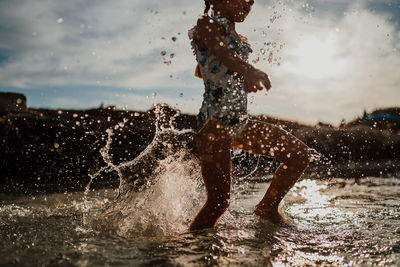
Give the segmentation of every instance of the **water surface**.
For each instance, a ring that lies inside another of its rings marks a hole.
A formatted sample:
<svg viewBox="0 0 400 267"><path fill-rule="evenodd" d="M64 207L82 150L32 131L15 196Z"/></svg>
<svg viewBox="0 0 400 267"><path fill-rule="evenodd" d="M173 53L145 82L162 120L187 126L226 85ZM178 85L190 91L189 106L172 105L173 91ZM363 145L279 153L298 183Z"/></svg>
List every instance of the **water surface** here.
<svg viewBox="0 0 400 267"><path fill-rule="evenodd" d="M182 175L176 175L177 168L170 171L152 187L141 192L132 193L128 198L115 200L116 194L113 190L94 191L85 198L84 193L56 194L32 197L17 197L1 196L0 209L1 241L0 266L92 266L102 265L115 266L258 266L297 266L326 264L336 266L400 266L400 180L395 178L333 179L326 181L317 181L305 178L286 197L281 209L291 226L287 227L277 227L254 216L252 211L269 184L252 182L233 186L233 199L230 210L223 217L216 228L194 233L186 233L185 229L203 201L203 192L200 185L193 180L187 182Z"/></svg>

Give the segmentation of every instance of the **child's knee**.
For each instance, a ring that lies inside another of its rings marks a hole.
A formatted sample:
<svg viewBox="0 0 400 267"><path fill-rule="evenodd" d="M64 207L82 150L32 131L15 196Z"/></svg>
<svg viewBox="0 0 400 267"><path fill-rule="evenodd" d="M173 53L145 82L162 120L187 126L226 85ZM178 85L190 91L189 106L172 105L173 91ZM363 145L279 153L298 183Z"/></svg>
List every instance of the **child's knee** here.
<svg viewBox="0 0 400 267"><path fill-rule="evenodd" d="M283 162L289 167L292 167L304 169L308 166L311 161L311 154L308 148L304 145L304 147L302 147L296 151L287 154L286 158Z"/></svg>
<svg viewBox="0 0 400 267"><path fill-rule="evenodd" d="M303 149L297 152L297 158L298 164L301 165L302 169L303 169L307 168L311 161L311 155L308 149Z"/></svg>

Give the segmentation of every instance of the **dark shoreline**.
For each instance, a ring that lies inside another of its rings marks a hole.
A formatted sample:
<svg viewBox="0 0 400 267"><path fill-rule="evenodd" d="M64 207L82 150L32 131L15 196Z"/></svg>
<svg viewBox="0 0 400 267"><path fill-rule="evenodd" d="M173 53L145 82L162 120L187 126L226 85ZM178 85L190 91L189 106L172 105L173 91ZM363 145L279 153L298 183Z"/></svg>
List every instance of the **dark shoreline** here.
<svg viewBox="0 0 400 267"><path fill-rule="evenodd" d="M154 138L156 117L152 109L145 112L118 110L112 107L87 110L64 110L32 109L16 112L2 112L0 119L0 156L2 163L2 170L0 176L0 193L15 194L30 194L84 190L89 180L88 174L93 174L106 165L101 157L100 150L105 146L107 138L106 129L114 128L113 142L110 149L113 163L117 164L134 159ZM286 120L281 120L265 116L255 116L256 119L276 124L287 130L324 155L324 160L319 163L312 163L306 174L307 176L322 179L333 177L348 177L357 178L371 176L400 176L400 135L360 125L353 125L337 128L327 125L309 126ZM260 177L271 173L277 164L269 159L256 157L246 154L241 162L240 171L251 172L255 167L255 161L259 163L254 175ZM191 154L196 155L192 134L189 133L168 141L172 146L172 151L185 147ZM119 183L117 175L112 172L103 174L93 183L93 188L116 187ZM179 114L172 122L177 129L193 129L195 125L195 115ZM167 106L162 106L165 117L160 123L168 124L176 111ZM166 156L161 146L154 157L159 159ZM113 127L126 120L125 127ZM152 164L147 167L151 173Z"/></svg>

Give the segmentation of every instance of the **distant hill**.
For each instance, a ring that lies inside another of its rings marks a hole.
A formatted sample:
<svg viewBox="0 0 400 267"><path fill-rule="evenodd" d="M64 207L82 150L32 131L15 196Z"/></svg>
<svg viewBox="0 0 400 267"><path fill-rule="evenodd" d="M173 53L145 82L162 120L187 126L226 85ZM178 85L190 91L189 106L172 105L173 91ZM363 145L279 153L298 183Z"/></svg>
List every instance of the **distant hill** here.
<svg viewBox="0 0 400 267"><path fill-rule="evenodd" d="M392 108L378 109L376 110L371 113L371 115L380 114L385 113L394 115L399 116L400 116L400 107L390 107Z"/></svg>
<svg viewBox="0 0 400 267"><path fill-rule="evenodd" d="M89 181L89 176L108 166L111 161L114 166L136 159L154 140L156 133L156 124L161 129L172 128L176 130L188 130L196 128L196 115L183 114L167 105L160 104L154 108L144 112L129 110L119 110L112 106L86 110L62 110L40 109L6 110L0 114L0 160L2 164L0 175L0 193L13 193L22 194L84 190ZM400 135L393 132L399 126L390 120L400 115L400 108L378 109L368 115L365 111L363 116L352 122L339 128L321 123L313 126L263 115L251 117L261 121L278 125L292 133L310 147L322 154L322 162L312 162L305 175L316 178L381 176L400 177ZM193 131L187 131L183 134L177 135L166 133L158 137L158 141L150 153L131 169L124 170L124 176L129 177L129 184L139 185L146 182L156 168L158 163L168 155L184 150L194 157L197 155ZM265 157L254 156L244 152L234 160L234 176L242 177L251 172L258 177L266 177L278 166L277 162ZM117 187L120 181L116 171L104 171L96 180L94 187ZM103 158L106 150L107 158Z"/></svg>
<svg viewBox="0 0 400 267"><path fill-rule="evenodd" d="M370 113L364 111L363 116L356 119L352 121L345 125L346 128L353 127L353 126L362 125L381 130L388 130L395 133L400 131L400 108L396 107L390 107L392 108L378 109Z"/></svg>

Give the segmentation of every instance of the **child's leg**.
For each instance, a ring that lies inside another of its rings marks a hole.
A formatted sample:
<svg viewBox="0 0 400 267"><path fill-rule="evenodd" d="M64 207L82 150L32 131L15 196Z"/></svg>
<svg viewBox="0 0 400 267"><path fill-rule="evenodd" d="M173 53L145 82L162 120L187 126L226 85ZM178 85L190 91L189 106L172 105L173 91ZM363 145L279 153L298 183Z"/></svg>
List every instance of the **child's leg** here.
<svg viewBox="0 0 400 267"><path fill-rule="evenodd" d="M272 157L278 160L282 163L276 171L270 186L260 203L256 206L255 213L261 217L269 220L275 223L282 223L283 219L278 212L278 205L290 189L297 181L310 162L310 155L307 146L294 136L279 127L267 123L256 121L250 121L247 126L243 134L232 143L233 148L239 148L252 153Z"/></svg>
<svg viewBox="0 0 400 267"><path fill-rule="evenodd" d="M203 178L207 192L207 199L205 204L192 222L189 228L190 231L214 227L220 217L229 206L231 179L231 162L230 145L231 139L229 138L227 130L217 120L211 119L204 125L196 135L196 141L201 163L201 169Z"/></svg>

